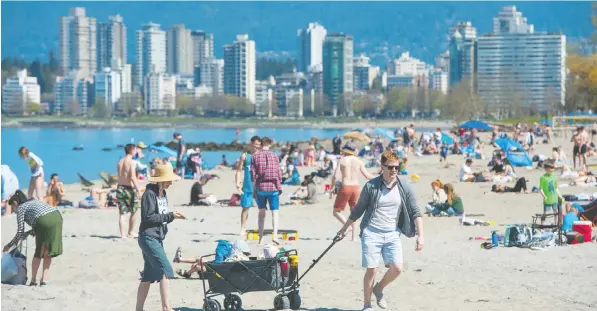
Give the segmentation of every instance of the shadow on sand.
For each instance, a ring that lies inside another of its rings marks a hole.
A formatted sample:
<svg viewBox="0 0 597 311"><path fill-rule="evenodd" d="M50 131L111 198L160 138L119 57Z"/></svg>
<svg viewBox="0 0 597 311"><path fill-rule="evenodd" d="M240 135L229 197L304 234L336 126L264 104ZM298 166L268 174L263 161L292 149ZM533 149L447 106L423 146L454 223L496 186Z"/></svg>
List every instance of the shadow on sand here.
<svg viewBox="0 0 597 311"><path fill-rule="evenodd" d="M120 236L112 235L104 235L106 236L100 235L91 235L89 236L93 238L110 239L121 239L121 237Z"/></svg>

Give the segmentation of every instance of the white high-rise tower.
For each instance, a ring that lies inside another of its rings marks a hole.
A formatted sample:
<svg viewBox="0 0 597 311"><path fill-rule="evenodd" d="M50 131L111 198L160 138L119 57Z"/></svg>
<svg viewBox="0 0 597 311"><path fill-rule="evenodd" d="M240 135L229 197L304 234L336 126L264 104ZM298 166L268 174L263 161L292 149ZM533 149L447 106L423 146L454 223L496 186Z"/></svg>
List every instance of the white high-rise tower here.
<svg viewBox="0 0 597 311"><path fill-rule="evenodd" d="M296 32L299 39L299 50L300 52L298 60L298 70L306 73L312 71L321 71L323 56L323 44L328 31L323 26L318 23L310 23L306 29L300 29Z"/></svg>
<svg viewBox="0 0 597 311"><path fill-rule="evenodd" d="M137 30L137 41L136 52L137 58L136 62L135 83L136 87L141 87L144 82L144 78L149 72L161 73L166 72L166 33L160 29L160 25L151 22L143 26L142 30Z"/></svg>
<svg viewBox="0 0 597 311"><path fill-rule="evenodd" d="M255 103L256 62L255 55L255 41L249 40L248 34L239 34L233 44L224 46L224 93L247 98L251 103Z"/></svg>
<svg viewBox="0 0 597 311"><path fill-rule="evenodd" d="M96 19L85 15L85 8L79 7L74 7L69 10L69 16L60 18L60 39L59 44L60 64L63 75L74 70L81 77L90 78L96 71Z"/></svg>

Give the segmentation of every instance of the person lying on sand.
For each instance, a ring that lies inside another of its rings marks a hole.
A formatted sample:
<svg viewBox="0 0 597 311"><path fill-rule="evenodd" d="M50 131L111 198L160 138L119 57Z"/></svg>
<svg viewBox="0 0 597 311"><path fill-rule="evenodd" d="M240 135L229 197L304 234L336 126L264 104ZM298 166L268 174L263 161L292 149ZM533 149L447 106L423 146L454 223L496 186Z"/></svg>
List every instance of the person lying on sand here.
<svg viewBox="0 0 597 311"><path fill-rule="evenodd" d="M517 180L516 184L513 188L507 186L495 184L493 185L491 190L492 192L501 193L509 192L518 193L522 192L524 193L528 193L527 184L526 185L526 180L523 176Z"/></svg>

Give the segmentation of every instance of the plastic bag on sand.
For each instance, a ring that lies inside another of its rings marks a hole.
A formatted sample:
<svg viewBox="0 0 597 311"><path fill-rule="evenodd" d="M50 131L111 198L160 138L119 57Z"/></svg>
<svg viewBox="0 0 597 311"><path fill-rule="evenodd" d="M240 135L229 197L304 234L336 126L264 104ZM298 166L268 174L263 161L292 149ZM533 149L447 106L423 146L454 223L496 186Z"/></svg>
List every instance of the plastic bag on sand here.
<svg viewBox="0 0 597 311"><path fill-rule="evenodd" d="M18 274L18 268L17 264L16 264L12 254L8 253L4 253L2 256L1 263L1 281L4 282L10 279L16 275Z"/></svg>

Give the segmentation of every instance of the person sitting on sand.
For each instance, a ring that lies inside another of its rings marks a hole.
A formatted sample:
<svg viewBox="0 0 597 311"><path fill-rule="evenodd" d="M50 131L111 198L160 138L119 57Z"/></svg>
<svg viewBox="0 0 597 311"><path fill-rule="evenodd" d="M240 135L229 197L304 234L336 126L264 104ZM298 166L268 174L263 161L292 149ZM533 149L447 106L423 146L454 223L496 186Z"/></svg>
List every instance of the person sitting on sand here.
<svg viewBox="0 0 597 311"><path fill-rule="evenodd" d="M304 179L301 184L301 187L294 192L290 199L291 199L292 203L303 204L310 204L308 205L319 203L318 198L317 187L313 178L311 175L305 175Z"/></svg>
<svg viewBox="0 0 597 311"><path fill-rule="evenodd" d="M433 205L427 204L426 209L427 213L431 214L434 216L459 216L464 214L463 202L460 196L455 193L452 184L444 184L444 190L447 196L446 202Z"/></svg>
<svg viewBox="0 0 597 311"><path fill-rule="evenodd" d="M584 211L584 209L580 204L567 202L566 205L566 213L564 217L563 218L562 230L565 231L572 231L573 229L573 224L575 221L579 221L579 213L585 212Z"/></svg>
<svg viewBox="0 0 597 311"><path fill-rule="evenodd" d="M524 193L528 193L527 184L526 185L526 180L523 176L517 180L517 181L514 187L510 187L502 185L496 184L493 185L491 190L492 192L501 193L509 192L518 193L522 192Z"/></svg>
<svg viewBox="0 0 597 311"><path fill-rule="evenodd" d="M48 199L48 203L54 207L59 206L62 199L65 194L64 186L62 182L60 182L58 174L55 173L50 176L50 182L47 188L46 196L49 200Z"/></svg>
<svg viewBox="0 0 597 311"><path fill-rule="evenodd" d="M446 202L447 198L445 191L443 190L443 186L442 182L438 179L433 181L432 181L431 185L433 192L432 197L432 201L428 204L437 204L441 203Z"/></svg>
<svg viewBox="0 0 597 311"><path fill-rule="evenodd" d="M461 167L459 174L459 180L462 182L472 182L475 178L475 176L472 170L471 166L473 162L472 158L467 158L465 162Z"/></svg>
<svg viewBox="0 0 597 311"><path fill-rule="evenodd" d="M329 157L326 155L324 158L322 167L318 170L311 173L312 178L313 177L317 176L322 178L326 178L330 176L333 172L333 164Z"/></svg>
<svg viewBox="0 0 597 311"><path fill-rule="evenodd" d="M221 161L216 167L216 169L220 169L229 168L230 166L229 162L228 162L225 154L223 154L222 157Z"/></svg>
<svg viewBox="0 0 597 311"><path fill-rule="evenodd" d="M213 194L205 193L203 191L203 186L207 183L208 179L207 176L202 176L199 181L194 183L191 189L190 205L211 205L211 201L216 202L210 198L214 195Z"/></svg>

